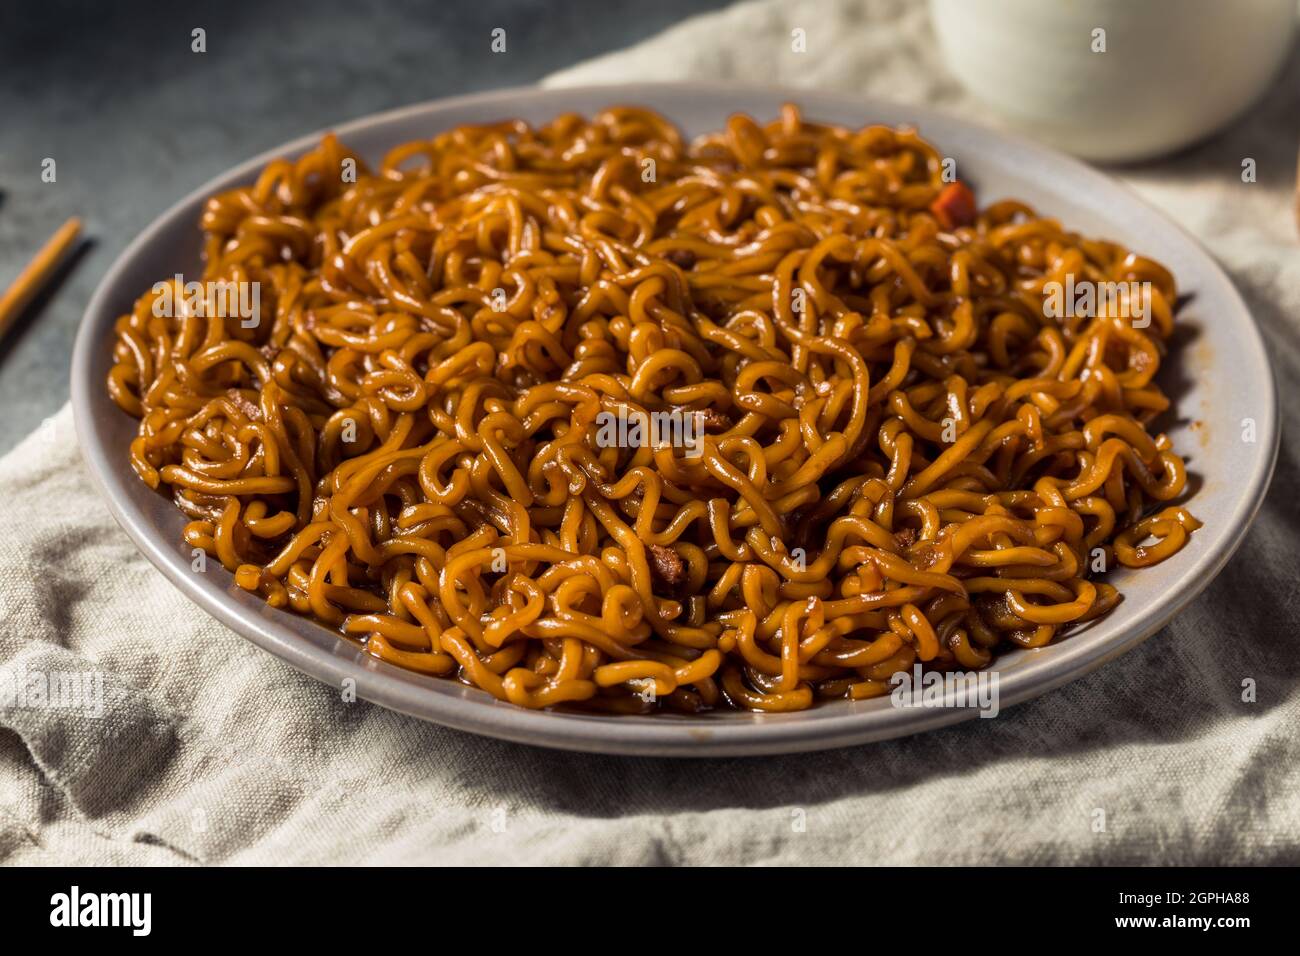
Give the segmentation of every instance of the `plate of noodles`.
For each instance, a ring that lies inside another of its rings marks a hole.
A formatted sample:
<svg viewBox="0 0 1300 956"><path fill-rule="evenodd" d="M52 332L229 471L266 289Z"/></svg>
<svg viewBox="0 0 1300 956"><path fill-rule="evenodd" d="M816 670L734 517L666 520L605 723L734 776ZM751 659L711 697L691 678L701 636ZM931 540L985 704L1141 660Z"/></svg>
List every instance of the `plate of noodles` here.
<svg viewBox="0 0 1300 956"><path fill-rule="evenodd" d="M503 91L412 106L305 137L239 166L172 206L127 248L98 288L78 335L71 377L82 452L115 517L147 557L200 608L307 674L387 707L466 731L545 746L622 754L702 756L814 750L884 739L997 712L1087 673L1151 636L1206 585L1241 541L1267 488L1279 436L1275 387L1263 343L1241 299L1213 259L1179 228L1107 176L1042 147L922 108L830 93L688 84Z"/></svg>

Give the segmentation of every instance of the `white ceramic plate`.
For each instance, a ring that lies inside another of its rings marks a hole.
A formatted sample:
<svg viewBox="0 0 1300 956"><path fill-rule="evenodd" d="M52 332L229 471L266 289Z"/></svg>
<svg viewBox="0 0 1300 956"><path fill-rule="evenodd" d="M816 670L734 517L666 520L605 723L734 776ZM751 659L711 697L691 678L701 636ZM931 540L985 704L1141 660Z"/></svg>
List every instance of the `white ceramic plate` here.
<svg viewBox="0 0 1300 956"><path fill-rule="evenodd" d="M1115 239L1166 264L1193 299L1180 316L1181 333L1160 380L1177 404L1164 426L1188 461L1195 493L1190 507L1206 524L1179 555L1153 568L1111 576L1125 597L1113 614L1042 650L1008 652L997 661L1002 709L1051 690L1119 656L1155 632L1210 582L1241 541L1264 495L1276 454L1278 433L1275 385L1263 343L1239 295L1214 261L1192 238L1119 184L1083 164L1036 145L977 127L929 110L837 94L693 84L507 90L413 106L344 124L336 130L348 145L375 160L390 146L463 124L517 117L537 123L569 110L589 115L612 104L639 104L659 110L692 135L718 128L734 111L772 119L784 101L797 102L809 118L849 124L911 124L957 162L961 177L975 184L982 201L1015 196L1085 233ZM112 404L105 391L114 320L159 278L197 270L200 250L199 215L205 196L250 181L267 161L306 150L320 138L314 133L242 164L174 205L129 246L99 285L80 328L73 359L72 390L77 430L84 456L116 519L150 560L199 607L300 670L335 686L352 677L361 698L458 729L531 744L605 753L686 756L748 755L834 748L928 730L974 716L970 709L896 708L886 699L832 702L798 714L774 715L722 712L701 716L611 717L518 709L458 683L416 675L376 660L333 632L295 614L277 611L237 587L220 566L195 574L180 533L185 520L166 498L149 490L131 471L126 454L137 423ZM1244 419L1254 420L1255 442L1243 442Z"/></svg>

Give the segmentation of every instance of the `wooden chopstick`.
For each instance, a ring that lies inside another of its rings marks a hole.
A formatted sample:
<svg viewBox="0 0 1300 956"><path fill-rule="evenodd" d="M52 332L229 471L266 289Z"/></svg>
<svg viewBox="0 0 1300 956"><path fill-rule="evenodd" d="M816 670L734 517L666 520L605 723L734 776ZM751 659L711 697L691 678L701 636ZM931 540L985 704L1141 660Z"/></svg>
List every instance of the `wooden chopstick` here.
<svg viewBox="0 0 1300 956"><path fill-rule="evenodd" d="M10 325L48 281L81 232L81 222L76 216L63 224L57 232L51 237L0 298L0 336L4 335Z"/></svg>

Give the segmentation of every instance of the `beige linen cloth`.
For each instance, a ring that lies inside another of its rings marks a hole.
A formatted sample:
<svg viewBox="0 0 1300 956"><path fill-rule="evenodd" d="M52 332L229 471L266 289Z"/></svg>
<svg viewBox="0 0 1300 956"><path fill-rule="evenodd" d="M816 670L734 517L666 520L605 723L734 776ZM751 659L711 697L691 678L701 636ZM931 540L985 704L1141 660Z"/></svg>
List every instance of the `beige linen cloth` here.
<svg viewBox="0 0 1300 956"><path fill-rule="evenodd" d="M589 756L518 746L443 729L365 703L343 704L336 693L257 649L192 606L140 556L100 503L77 454L67 408L0 463L0 680L37 671L102 673L103 716L47 708L0 705L0 861L25 864L352 863L1181 863L1300 862L1300 558L1299 399L1293 390L1300 368L1300 253L1291 209L1300 118L1299 57L1269 99L1226 135L1162 163L1117 172L1202 239L1232 273L1267 336L1282 386L1285 436L1272 492L1240 553L1203 596L1169 626L1116 664L1002 715L903 740L818 754L761 759L677 761ZM943 70L921 3L758 2L693 19L638 47L566 71L554 84L697 77L830 88L941 106L992 123ZM1241 160L1249 155L1258 163L1259 182L1241 184ZM790 53L792 28L807 30L808 54ZM1257 703L1241 701L1241 681L1249 676L1259 685Z"/></svg>

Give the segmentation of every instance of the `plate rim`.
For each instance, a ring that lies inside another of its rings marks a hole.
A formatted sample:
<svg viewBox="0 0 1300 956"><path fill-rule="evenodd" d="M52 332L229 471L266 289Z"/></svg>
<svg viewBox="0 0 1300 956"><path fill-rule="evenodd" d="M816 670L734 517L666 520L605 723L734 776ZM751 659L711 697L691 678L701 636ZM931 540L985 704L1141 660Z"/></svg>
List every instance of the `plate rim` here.
<svg viewBox="0 0 1300 956"><path fill-rule="evenodd" d="M104 274L88 304L77 331L71 367L72 408L79 449L102 500L136 547L184 596L240 635L310 676L335 686L351 677L359 697L393 710L460 730L525 744L568 750L622 755L692 757L745 756L831 749L925 732L976 716L970 709L891 709L825 714L827 705L793 715L758 715L720 720L664 716L634 718L526 710L457 683L419 675L382 662L360 664L303 639L275 612L243 605L232 597L233 583L218 591L204 587L177 550L153 532L148 516L126 494L126 483L140 481L125 463L126 449L112 449L94 426L96 402L108 401L101 383L90 378L97 351L116 316L111 299L118 280L151 244L192 206L234 182L248 180L269 161L308 149L330 130L343 139L369 128L454 109L581 96L604 96L607 106L653 98L657 95L767 96L784 100L834 102L869 115L874 111L908 111L918 126L934 120L961 129L966 136L1017 150L1029 159L1068 170L1074 176L1125 193L1133 207L1171 229L1202 260L1245 320L1247 345L1266 372L1256 383L1265 398L1258 436L1265 453L1235 500L1230 529L1216 550L1203 555L1181 574L1180 584L1138 610L1136 618L1117 636L999 676L1001 710L1076 680L1137 646L1193 601L1236 553L1261 507L1276 464L1280 439L1280 412L1275 370L1258 324L1230 277L1197 237L1122 182L1074 158L1014 133L983 127L937 108L836 91L714 82L639 83L512 87L420 102L370 114L300 136L227 168L164 209L129 243Z"/></svg>

